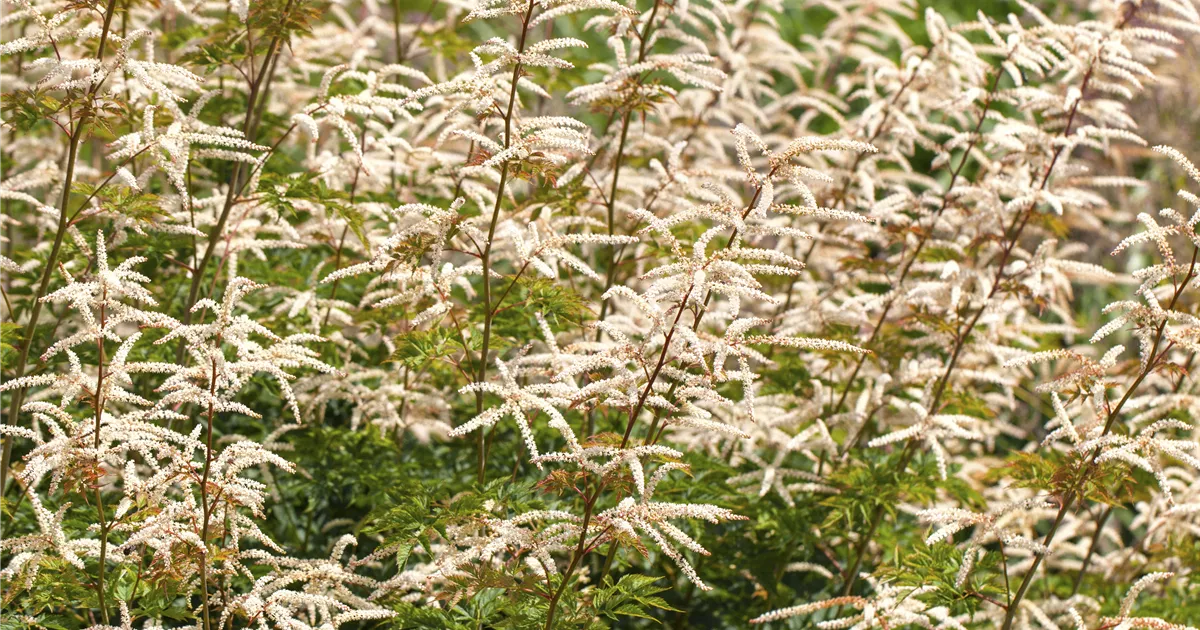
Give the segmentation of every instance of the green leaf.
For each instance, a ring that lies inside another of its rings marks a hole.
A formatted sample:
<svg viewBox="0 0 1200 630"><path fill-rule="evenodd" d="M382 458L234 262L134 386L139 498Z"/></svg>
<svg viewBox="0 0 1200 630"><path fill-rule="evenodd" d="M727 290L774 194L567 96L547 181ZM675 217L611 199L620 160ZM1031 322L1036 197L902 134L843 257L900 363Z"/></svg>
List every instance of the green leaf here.
<svg viewBox="0 0 1200 630"><path fill-rule="evenodd" d="M155 194L130 188L126 186L106 186L99 188L84 182L77 182L72 189L73 193L86 196L94 196L99 203L101 211L123 216L142 222L148 222L157 216L165 216L169 214L159 205L160 197Z"/></svg>
<svg viewBox="0 0 1200 630"><path fill-rule="evenodd" d="M611 576L606 576L602 587L596 591L592 603L597 614L616 620L621 616L633 617L656 620L650 613L653 608L669 612L681 612L671 606L658 594L670 589L656 584L660 578L637 574L628 574L623 576L614 585Z"/></svg>
<svg viewBox="0 0 1200 630"><path fill-rule="evenodd" d="M365 217L362 212L352 205L333 202L327 202L326 207L332 210L335 215L346 221L347 228L352 231L359 240L365 251L371 251L371 245L364 227L365 223Z"/></svg>
<svg viewBox="0 0 1200 630"><path fill-rule="evenodd" d="M455 330L447 328L436 327L429 330L411 330L394 337L394 343L396 348L386 361L400 363L412 369L420 369L427 366L429 362L451 356L461 345Z"/></svg>
<svg viewBox="0 0 1200 630"><path fill-rule="evenodd" d="M20 343L22 326L14 322L4 322L0 324L0 370L8 370L16 363L18 352L17 347Z"/></svg>
<svg viewBox="0 0 1200 630"><path fill-rule="evenodd" d="M3 113L5 123L10 124L17 132L29 132L42 125L48 125L50 120L63 108L63 103L52 96L37 89L16 90L3 95L0 108Z"/></svg>

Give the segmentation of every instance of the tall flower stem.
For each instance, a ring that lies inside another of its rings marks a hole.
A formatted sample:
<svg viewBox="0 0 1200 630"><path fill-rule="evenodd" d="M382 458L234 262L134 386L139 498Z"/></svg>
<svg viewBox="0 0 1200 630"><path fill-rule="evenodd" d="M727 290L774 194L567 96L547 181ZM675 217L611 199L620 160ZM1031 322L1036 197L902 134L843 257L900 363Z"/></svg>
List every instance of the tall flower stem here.
<svg viewBox="0 0 1200 630"><path fill-rule="evenodd" d="M82 111L69 137L65 172L59 207L59 214L53 243L39 282L37 291L32 298L30 316L18 353L13 379L24 377L29 355L42 309L42 299L47 294L51 278L56 267L68 226L67 208L74 182L79 147L84 134L90 123L92 109L88 107ZM11 458L12 441L10 434L4 434L0 440L4 444L0 448L0 495L5 491ZM96 60L103 62L117 0L109 0L106 8ZM8 411L1 423L5 424L15 424L27 389L22 387L13 392ZM107 73L88 89L86 100L92 100L108 78Z"/></svg>
<svg viewBox="0 0 1200 630"><path fill-rule="evenodd" d="M1165 316L1155 330L1152 346L1140 371L1116 405L1109 411L1100 438L1108 435L1126 404L1141 384L1154 370L1169 348L1159 353L1159 348L1164 337L1168 320ZM1084 472L1061 499L1061 503L1052 525L1045 535L1041 543L1047 550L1055 537L1066 515L1082 496L1083 486L1097 464L1102 448L1098 444L1087 458L1087 467ZM1025 574L1007 611L1002 630L1010 630L1015 619L1019 605L1027 592L1043 560L1045 554L1034 555L1033 562ZM1185 289L1197 275L1197 264L1200 248L1193 247L1189 267L1184 280L1177 284L1173 296L1165 310L1169 312L1173 310ZM1103 519L1097 526L1097 534L1103 523ZM1081 574L1087 567L1086 562L1081 569Z"/></svg>
<svg viewBox="0 0 1200 630"><path fill-rule="evenodd" d="M480 357L476 382L486 382L493 318L490 283L491 263L490 255L511 165L508 159L502 163L500 176L488 230L488 236L481 253L482 273L482 287L484 302L484 326ZM504 116L505 133L503 146L506 150L511 146L513 114L516 101L518 84L523 66L519 58L513 70L507 107ZM478 439L477 480L481 485L486 479L486 442L484 432L480 431ZM535 2L530 0L522 20L522 26L518 44L518 55L524 52ZM484 392L476 391L476 414L482 413Z"/></svg>
<svg viewBox="0 0 1200 630"><path fill-rule="evenodd" d="M606 213L608 236L615 235L615 208L619 178L623 162L632 115L632 110L626 102L626 109L622 116L622 125L615 157L610 191L606 199ZM643 62L649 50L648 44L662 0L656 0L639 37L640 41L637 63ZM624 247L610 249L609 258L602 295L610 289L616 280L617 269ZM594 419L593 410L589 410L585 417L584 434L591 435L594 431ZM604 321L608 314L610 303L605 299L601 304L597 321ZM603 331L597 328L595 340L600 341ZM640 79L636 86L642 85Z"/></svg>
<svg viewBox="0 0 1200 630"><path fill-rule="evenodd" d="M347 224L343 227L337 244L333 266L335 272L340 269L344 246L350 227L350 223L347 219ZM339 276L332 283L330 294L330 303L322 320L321 329L327 326L335 305L334 301L337 295L340 278ZM350 190L349 203L352 208L355 201L359 180L363 167L361 159L355 170ZM365 146L366 129L365 127L360 135L360 146Z"/></svg>
<svg viewBox="0 0 1200 630"><path fill-rule="evenodd" d="M209 558L208 541L212 507L209 502L208 482L210 475L213 458L212 452L218 363L215 356L211 358L209 397L206 416L206 435L205 458L200 486L201 498L202 521L200 537L201 553L199 558L201 577L201 590L203 630L212 630L209 598L208 593L209 571ZM218 340L218 347L216 351L220 352Z"/></svg>
<svg viewBox="0 0 1200 630"><path fill-rule="evenodd" d="M991 288L982 303L965 326L960 325L956 328L954 345L944 372L935 385L928 409L930 414L937 413L950 379L971 334L994 297L1000 290L1006 275L1005 270L1018 243L1036 208L1035 203L1031 201L1013 217L1013 221L1005 231L1004 247L996 264L996 271ZM883 517L886 506L880 504L872 512L867 535L860 539L855 551L851 566L844 577L843 596L849 595L852 591L858 576L858 571L875 531ZM1088 88L1100 59L1098 55L1092 58L1080 84L1080 97L1075 100L1068 113L1065 124L1060 133L1060 137L1069 137L1072 132L1079 108L1086 98ZM1065 151L1065 145L1059 144L1055 149L1042 175L1038 190L1045 190L1056 166ZM908 439L897 467L901 474L905 472L916 451L917 436ZM1023 594L1020 587L1007 613L1008 617L1004 630L1008 630L1012 616ZM1134 15L1137 8L1131 8L1115 29L1122 29Z"/></svg>
<svg viewBox="0 0 1200 630"><path fill-rule="evenodd" d="M104 302L108 297L105 290L99 310L99 327L100 333L97 338L98 368L96 387L94 394L94 413L93 446L97 459L97 478L94 492L97 506L100 542L98 577L96 588L101 616L105 624L109 624L109 618L106 599L105 580L109 527L100 485L103 477L103 459L100 454L102 421L105 402L103 392L105 376L105 360L104 334L107 312Z"/></svg>
<svg viewBox="0 0 1200 630"><path fill-rule="evenodd" d="M965 149L958 164L952 172L950 179L941 197L938 209L933 213L933 217L929 224L923 231L913 251L901 266L901 272L895 284L898 287L902 287L911 270L933 233L938 221L950 204L955 186L969 160L970 155L980 140L983 126L989 112L995 101L1003 71L997 68L983 107L971 135L971 139ZM858 359L836 403L831 409L831 413L836 414L841 410L856 378L869 355L863 354ZM880 315L873 326L872 331L863 347L871 348L877 338L897 298L893 296L886 302ZM862 427L848 443L845 450L850 451L856 444L857 438L862 435Z"/></svg>
<svg viewBox="0 0 1200 630"><path fill-rule="evenodd" d="M243 162L236 162L232 169L229 180L229 187L220 213L209 233L204 253L192 272L192 280L184 308L183 325L190 325L193 315L191 308L198 298L206 269L212 258L217 244L220 240L235 201L250 178L243 178ZM243 122L243 138L250 140L262 115L259 109L259 95L269 88L269 82L274 76L274 59L279 54L283 36L276 35L271 40L258 72L254 75L247 98L245 118ZM185 346L181 343L177 350L176 361L182 361L185 353ZM284 16L290 13L294 0L289 0L282 11Z"/></svg>
<svg viewBox="0 0 1200 630"><path fill-rule="evenodd" d="M1114 507L1108 506L1097 521L1089 546L1088 551L1084 558L1072 588L1072 596L1078 594L1092 559L1098 547L1105 525L1112 514Z"/></svg>
<svg viewBox="0 0 1200 630"><path fill-rule="evenodd" d="M653 371L649 374L646 384L628 415L622 439L617 449L622 450L628 445L632 432L658 377L666 363L672 340L677 331L682 316L695 289L694 284L689 286L683 297L677 305L674 319L664 338L663 345ZM602 478L585 501L584 515L577 544L567 569L563 574L562 582L551 597L547 619L544 629L551 630L558 603L587 550L585 544L595 504L605 486L605 482ZM763 184L759 183L751 200L741 214L743 221L755 206L763 191ZM695 313L692 326L693 330L697 328L712 297L712 291L708 290L703 301L704 307ZM739 230L735 228L725 246L733 244L739 236ZM767 174L764 180L769 180L776 172L777 166ZM615 554L615 547L610 547L609 554Z"/></svg>
<svg viewBox="0 0 1200 630"><path fill-rule="evenodd" d="M608 235L613 236L615 232L615 207L619 181L632 115L628 102L622 116L622 125L615 157L610 191L606 199L606 214ZM641 64L649 50L648 44L662 0L656 0L640 35L640 45L636 63ZM620 253L620 249L611 249L605 285L601 295L610 288L615 280L616 269ZM609 301L603 301L598 320L603 321L608 313Z"/></svg>

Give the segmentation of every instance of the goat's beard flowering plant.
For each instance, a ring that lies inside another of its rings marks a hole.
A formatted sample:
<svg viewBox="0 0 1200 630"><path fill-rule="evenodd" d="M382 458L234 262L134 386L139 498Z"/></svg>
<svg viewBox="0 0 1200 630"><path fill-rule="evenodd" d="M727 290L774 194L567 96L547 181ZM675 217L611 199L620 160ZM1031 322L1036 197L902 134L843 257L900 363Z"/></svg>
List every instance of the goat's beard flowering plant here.
<svg viewBox="0 0 1200 630"><path fill-rule="evenodd" d="M444 0L420 5L298 0L183 2L5 0L3 19L3 384L0 604L11 627L286 628L585 628L669 623L675 627L1178 628L1199 624L1200 455L1194 430L1200 185L1193 147L1140 136L1131 106L1171 86L1170 62L1193 45L1200 19L1192 0L1150 0L1035 6L959 19L906 1L642 0ZM1181 207L1150 212L1142 188L1182 183Z"/></svg>

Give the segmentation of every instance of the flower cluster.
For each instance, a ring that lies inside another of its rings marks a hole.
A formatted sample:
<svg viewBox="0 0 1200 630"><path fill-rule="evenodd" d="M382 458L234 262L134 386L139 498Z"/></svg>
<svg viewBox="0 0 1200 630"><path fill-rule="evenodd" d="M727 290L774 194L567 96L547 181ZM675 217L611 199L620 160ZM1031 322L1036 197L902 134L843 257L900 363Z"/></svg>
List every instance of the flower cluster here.
<svg viewBox="0 0 1200 630"><path fill-rule="evenodd" d="M4 0L0 202L1 325L0 600L20 627L331 630L340 626L586 628L665 622L679 628L812 623L821 628L1181 628L1199 624L1196 535L1200 532L1200 400L1192 374L1200 347L1200 175L1186 122L1152 110L1167 97L1186 100L1200 15L1195 0L1116 0L991 3L978 12L941 0L495 0L177 2Z"/></svg>

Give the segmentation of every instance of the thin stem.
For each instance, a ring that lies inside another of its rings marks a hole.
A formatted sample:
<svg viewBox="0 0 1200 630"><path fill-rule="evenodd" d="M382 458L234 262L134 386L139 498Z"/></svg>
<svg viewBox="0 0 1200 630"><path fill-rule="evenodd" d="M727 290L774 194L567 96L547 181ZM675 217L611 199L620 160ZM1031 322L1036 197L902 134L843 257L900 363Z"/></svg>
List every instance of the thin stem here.
<svg viewBox="0 0 1200 630"><path fill-rule="evenodd" d="M400 15L400 0L392 0L392 19L393 31L396 59L397 63L402 63L405 49L402 45L402 40L400 26L401 22Z"/></svg>
<svg viewBox="0 0 1200 630"><path fill-rule="evenodd" d="M210 230L204 253L194 270L186 304L184 309L183 324L190 325L193 314L191 308L198 298L205 271L213 256L217 244L224 229L235 200L242 190L243 162L237 162L232 169L224 204L216 222ZM277 36L272 39L260 68L250 86L245 117L243 124L243 138L250 141L261 114L258 110L258 97L264 86L264 78L273 76L272 66L274 57L278 52L282 37ZM177 351L177 363L182 361L185 349L182 342ZM285 17L290 11L294 0L289 0L282 11ZM245 178L247 182L252 178Z"/></svg>
<svg viewBox="0 0 1200 630"><path fill-rule="evenodd" d="M37 293L33 296L30 317L18 355L13 378L17 379L23 377L42 307L42 299L47 293L51 277L57 265L63 240L68 227L67 206L73 188L79 145L88 126L91 109L86 109L81 115L69 137L66 168L59 207L59 216L53 243L40 280ZM0 449L0 495L5 491L11 458L12 441L10 434L4 434L0 439L3 445ZM110 31L112 18L115 11L116 0L108 0L96 59L102 63ZM13 392L7 415L0 420L0 424L15 424L27 389L23 387ZM93 99L108 77L107 73L90 88L86 98Z"/></svg>
<svg viewBox="0 0 1200 630"><path fill-rule="evenodd" d="M937 413L948 383L966 345L967 340L995 295L999 292L1005 278L1005 269L1023 233L1034 213L1036 201L1029 201L1023 211L1013 217L1013 222L1005 232L1005 245L996 266L996 273L989 292L966 326L956 329L955 344L945 370L935 385L928 409L930 414ZM1016 609L1041 558L1038 556L1025 581L1019 589L1007 613L1004 630L1009 630ZM1056 165L1064 151L1065 145L1058 145L1042 175L1038 190L1045 190ZM1063 137L1070 135L1081 104L1086 98L1081 95L1072 105L1061 133ZM915 436L907 440L899 469L901 473L905 472L912 458L910 454L916 443ZM1080 84L1080 94L1085 95L1099 58L1093 58ZM870 531L872 536L883 516L884 506L879 504L872 514ZM857 578L856 572L848 574L843 592L849 594ZM868 540L863 540L856 553L856 565L861 562ZM1133 16L1135 9L1131 8L1117 28L1122 28ZM1051 532L1057 528L1057 523Z"/></svg>
<svg viewBox="0 0 1200 630"><path fill-rule="evenodd" d="M201 490L202 517L200 566L201 574L201 587L203 626L203 630L211 630L210 609L207 586L209 581L208 568L208 545L209 531L212 508L208 500L208 481L210 474L212 461L213 433L215 410L217 375L217 360L214 355L211 360L210 387L206 423L207 434L206 438L205 461L202 474Z"/></svg>
<svg viewBox="0 0 1200 630"><path fill-rule="evenodd" d="M666 361L674 336L677 331L682 315L687 309L687 305L696 287L692 283L676 306L676 315L664 339L662 347L654 369L647 377L647 381L636 403L629 413L621 442L616 449L621 450L626 448L637 420ZM559 587L551 598L545 630L550 630L557 608L557 604L570 581L585 552L585 541L593 507L605 485L605 480L601 479L585 504L585 513L577 546ZM692 329L697 330L713 294L710 288L703 301L703 306L695 312ZM763 191L763 184L760 183L750 201L742 212L742 220L746 218L755 206ZM725 246L731 246L739 237L739 229L735 228ZM775 175L779 166L775 166L762 181L768 180ZM610 554L615 554L615 547L610 550Z"/></svg>
<svg viewBox="0 0 1200 630"><path fill-rule="evenodd" d="M613 236L615 232L615 207L618 190L618 186L633 110L627 106L622 116L622 126L619 138L618 147L613 166L613 173L610 191L606 199L606 211L608 235ZM662 0L656 0L639 37L640 41L639 51L636 63L642 63L648 51L648 44ZM601 294L607 292L614 282L620 251L610 248L609 262L604 289ZM609 300L602 303L598 321L604 321L609 307ZM597 340L602 332L597 329Z"/></svg>
<svg viewBox="0 0 1200 630"><path fill-rule="evenodd" d="M323 318L321 326L323 330L328 325L331 314L334 307L334 302L336 298L339 282L341 278L338 276L332 283L330 295L330 303ZM333 267L336 272L340 267L344 244L349 230L349 224L343 227L336 250Z"/></svg>
<svg viewBox="0 0 1200 630"><path fill-rule="evenodd" d="M1072 597L1078 594L1091 561L1097 548L1105 525L1113 511L1113 507L1108 505L1098 520L1090 542L1087 554L1084 558L1079 571L1074 582L1072 590Z"/></svg>
<svg viewBox="0 0 1200 630"><path fill-rule="evenodd" d="M492 310L490 284L491 262L490 255L505 190L510 171L510 160L505 160L501 167L501 172L486 241L481 255L482 269L482 286L484 301L484 327L479 365L476 380L481 383L486 381L493 315ZM505 132L504 137L504 149L510 148L512 138L512 124L518 84L522 69L522 63L518 61L514 67L510 82L511 87L506 111L504 115ZM478 441L477 482L483 484L486 477L486 449L484 433L480 431ZM530 0L522 21L522 27L518 45L518 55L524 52L535 1ZM484 392L476 391L476 414L482 413Z"/></svg>
<svg viewBox="0 0 1200 630"><path fill-rule="evenodd" d="M1167 321L1165 317L1156 329L1153 343L1144 366L1118 403L1108 414L1101 438L1108 435L1124 406L1147 376L1155 369L1162 356L1157 353L1165 332ZM1086 481L1101 453L1102 447L1097 445L1087 459L1088 463L1084 472L1063 497L1060 508L1050 529L1043 538L1042 545L1048 548L1055 536L1066 514L1081 497L1082 486ZM1021 583L1001 630L1009 630L1013 623L1018 605L1023 598L1032 582L1044 555L1036 555L1032 564ZM1196 275L1196 263L1200 248L1194 247L1188 272L1183 282L1179 284L1166 310L1171 312L1184 289Z"/></svg>
<svg viewBox="0 0 1200 630"><path fill-rule="evenodd" d="M562 582L554 593L550 601L544 630L552 630L553 622L556 615L558 603L570 582L572 576L584 554L587 529L590 523L595 503L604 484L602 480L585 504L585 510L578 542L567 569L563 574Z"/></svg>
<svg viewBox="0 0 1200 630"><path fill-rule="evenodd" d="M971 135L971 139L964 151L957 166L952 172L950 179L942 195L938 209L933 213L933 218L922 234L916 246L901 268L901 272L895 286L902 286L923 249L928 242L940 217L949 206L956 183L963 172L973 150L981 138L982 128L997 94L1000 80L1003 75L1003 70L997 70L994 77L987 97ZM844 404L852 386L868 355L862 354L858 359L853 370L832 410L834 414L838 413ZM869 349L877 338L896 300L894 295L885 304L864 347ZM846 452L853 448L862 432L860 431L847 443Z"/></svg>
<svg viewBox="0 0 1200 630"><path fill-rule="evenodd" d="M96 339L98 354L98 369L96 387L94 394L94 427L93 446L97 459L97 477L95 491L100 532L100 548L97 590L99 607L105 624L109 624L109 618L106 599L105 580L109 527L100 486L103 475L103 459L100 454L102 421L104 405L103 389L105 377L105 361L104 334L106 323L106 310L107 290L102 291L102 300L99 310L99 334Z"/></svg>
<svg viewBox="0 0 1200 630"><path fill-rule="evenodd" d="M1005 595L1006 601L1005 608L1011 606L1012 600L1012 592L1008 572L1008 565L1007 554L1003 539L999 537L998 541L1000 549L1000 556L1004 577Z"/></svg>
<svg viewBox="0 0 1200 630"><path fill-rule="evenodd" d="M339 270L345 242L350 226L351 221L347 220L347 224L343 227L336 250L333 267L335 272ZM332 283L330 295L330 303L322 322L322 329L327 326L334 306L340 280L340 275ZM349 197L349 203L352 208L355 200L359 179L363 166L361 159L354 174ZM365 127L360 135L360 146L365 144Z"/></svg>

